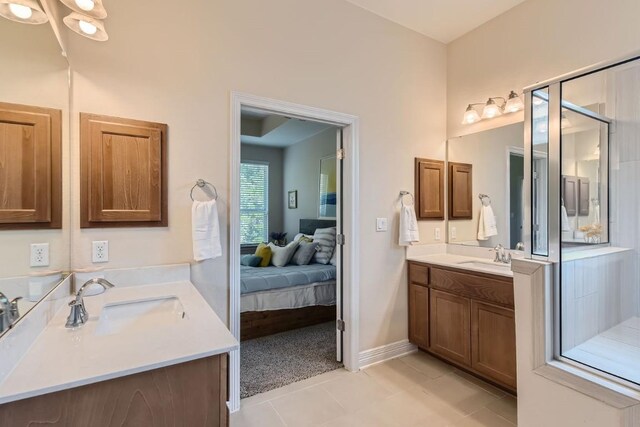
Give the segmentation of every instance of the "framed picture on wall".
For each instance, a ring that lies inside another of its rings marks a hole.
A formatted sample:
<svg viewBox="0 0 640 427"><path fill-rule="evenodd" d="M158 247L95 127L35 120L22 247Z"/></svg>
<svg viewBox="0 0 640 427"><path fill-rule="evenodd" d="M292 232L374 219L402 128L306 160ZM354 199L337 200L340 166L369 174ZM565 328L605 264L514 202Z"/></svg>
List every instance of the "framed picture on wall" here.
<svg viewBox="0 0 640 427"><path fill-rule="evenodd" d="M288 192L288 208L291 209L297 209L298 205L297 200L297 190L293 190Z"/></svg>
<svg viewBox="0 0 640 427"><path fill-rule="evenodd" d="M318 218L336 219L337 203L337 179L336 175L337 167L337 160L335 154L321 159L320 167L319 186L319 211Z"/></svg>

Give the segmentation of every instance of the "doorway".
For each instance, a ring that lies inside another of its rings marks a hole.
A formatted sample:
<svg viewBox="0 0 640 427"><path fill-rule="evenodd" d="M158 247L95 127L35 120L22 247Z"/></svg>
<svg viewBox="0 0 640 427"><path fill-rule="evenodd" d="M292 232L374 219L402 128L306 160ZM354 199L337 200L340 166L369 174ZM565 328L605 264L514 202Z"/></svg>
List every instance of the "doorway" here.
<svg viewBox="0 0 640 427"><path fill-rule="evenodd" d="M357 178L358 166L358 118L350 115L233 92L231 102L231 168L230 229L230 301L229 322L231 331L237 339L241 339L241 282L242 278L240 268L241 254L240 181L241 163L242 111L247 109L277 115L285 118L324 124L336 128L335 164L337 169L335 186L342 198L333 199L327 194L324 199L319 199L317 221L327 221L321 214L335 210L336 258L336 288L335 323L337 360L341 360L347 370L354 371L358 369L358 273L355 262L358 252L357 228L358 186ZM230 354L230 409L233 413L240 408L240 361L241 349ZM316 230L327 224L320 222L315 225L312 220L304 224L300 220L301 227L309 226Z"/></svg>

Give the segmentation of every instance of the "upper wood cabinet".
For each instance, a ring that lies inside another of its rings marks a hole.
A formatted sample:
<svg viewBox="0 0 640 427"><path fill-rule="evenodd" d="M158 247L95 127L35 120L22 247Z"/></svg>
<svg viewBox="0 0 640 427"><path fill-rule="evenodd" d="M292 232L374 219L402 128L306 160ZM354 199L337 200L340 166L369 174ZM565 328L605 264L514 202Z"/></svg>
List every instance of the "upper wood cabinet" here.
<svg viewBox="0 0 640 427"><path fill-rule="evenodd" d="M415 200L416 214L418 219L444 219L444 190L445 166L443 161L415 158L415 190L416 202Z"/></svg>
<svg viewBox="0 0 640 427"><path fill-rule="evenodd" d="M0 229L62 229L62 138L61 133L62 111L53 109L5 103L0 103Z"/></svg>
<svg viewBox="0 0 640 427"><path fill-rule="evenodd" d="M569 176L563 176L562 179L563 184L562 187L562 201L566 210L568 216L572 216L576 215L577 211L578 185L578 181L577 177Z"/></svg>
<svg viewBox="0 0 640 427"><path fill-rule="evenodd" d="M581 216L588 216L590 212L590 183L589 178L579 177L578 180L578 214Z"/></svg>
<svg viewBox="0 0 640 427"><path fill-rule="evenodd" d="M81 228L110 227L144 227L168 225L167 201L167 125L158 123L81 113Z"/></svg>
<svg viewBox="0 0 640 427"><path fill-rule="evenodd" d="M472 165L468 164L449 162L449 219L472 219L472 169Z"/></svg>

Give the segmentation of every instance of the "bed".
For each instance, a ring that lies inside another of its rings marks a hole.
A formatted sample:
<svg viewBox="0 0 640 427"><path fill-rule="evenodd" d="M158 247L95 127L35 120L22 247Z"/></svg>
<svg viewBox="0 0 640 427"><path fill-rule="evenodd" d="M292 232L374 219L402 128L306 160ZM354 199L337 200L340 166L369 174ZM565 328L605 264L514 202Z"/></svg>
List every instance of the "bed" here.
<svg viewBox="0 0 640 427"><path fill-rule="evenodd" d="M251 267L241 266L241 340L250 339L335 320L336 316L336 267L330 264L310 264L301 266L289 265L282 267ZM306 234L314 234L316 228L326 228L335 226L335 220L300 219L300 232Z"/></svg>

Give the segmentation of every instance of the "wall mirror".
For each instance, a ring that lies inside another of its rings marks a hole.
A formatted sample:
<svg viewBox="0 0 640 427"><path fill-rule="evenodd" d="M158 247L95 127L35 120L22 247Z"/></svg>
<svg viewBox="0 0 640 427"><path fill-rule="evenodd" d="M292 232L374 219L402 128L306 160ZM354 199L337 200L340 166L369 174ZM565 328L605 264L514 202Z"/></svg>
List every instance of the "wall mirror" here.
<svg viewBox="0 0 640 427"><path fill-rule="evenodd" d="M28 312L60 282L69 267L70 245L68 174L69 142L68 134L69 112L69 66L51 26L47 23L38 25L25 24L0 17L0 147L0 335L4 333Z"/></svg>
<svg viewBox="0 0 640 427"><path fill-rule="evenodd" d="M509 249L519 248L518 244L523 241L524 203L523 195L524 171L524 123L517 123L506 126L451 139L447 142L448 182L449 200L448 215L448 243L486 247L493 248L499 244Z"/></svg>

